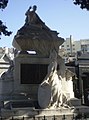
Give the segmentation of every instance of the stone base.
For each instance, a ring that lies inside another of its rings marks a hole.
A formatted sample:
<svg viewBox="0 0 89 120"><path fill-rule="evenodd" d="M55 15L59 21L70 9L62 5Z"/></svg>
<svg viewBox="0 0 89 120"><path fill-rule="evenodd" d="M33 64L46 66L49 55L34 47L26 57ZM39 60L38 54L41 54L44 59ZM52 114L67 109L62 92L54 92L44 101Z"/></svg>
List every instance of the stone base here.
<svg viewBox="0 0 89 120"><path fill-rule="evenodd" d="M44 118L44 117L50 119L48 120L52 120L53 117L57 118L57 117L59 118L60 117L62 118L63 116L66 117L64 116L69 117L67 116L71 117L76 116L79 114L83 114L81 113L85 114L89 114L89 107L87 106L76 106L73 108L63 108L63 107L56 109L35 109L34 107L30 107L18 108L20 107L16 108L7 109L3 108L1 110L1 114L2 118L6 118L9 119L13 117L14 118L19 118L21 119L22 117L26 118L26 120L30 118L28 117L33 118L41 118L41 120ZM68 118L67 120L69 120Z"/></svg>
<svg viewBox="0 0 89 120"><path fill-rule="evenodd" d="M5 109L1 109L1 115L2 117L6 117L7 119L7 117L18 116L18 117L22 116L27 117L28 116L33 117L48 116L52 116L56 115L54 116L67 115L73 115L75 113L75 109L64 108L54 109L36 109L33 107L28 107L26 108L19 108Z"/></svg>
<svg viewBox="0 0 89 120"><path fill-rule="evenodd" d="M72 98L68 101L72 104L70 105L77 106L81 106L81 99L76 98Z"/></svg>

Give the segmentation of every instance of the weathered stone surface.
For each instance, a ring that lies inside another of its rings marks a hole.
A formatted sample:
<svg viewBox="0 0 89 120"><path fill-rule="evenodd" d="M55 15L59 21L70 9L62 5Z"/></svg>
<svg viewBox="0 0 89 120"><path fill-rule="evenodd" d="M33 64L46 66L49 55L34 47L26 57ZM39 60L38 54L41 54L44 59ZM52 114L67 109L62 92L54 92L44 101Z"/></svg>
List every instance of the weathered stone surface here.
<svg viewBox="0 0 89 120"><path fill-rule="evenodd" d="M44 84L39 86L38 91L38 102L41 108L43 108L43 109L48 107L50 103L51 99L51 88L49 84L49 83L44 82L46 83Z"/></svg>
<svg viewBox="0 0 89 120"><path fill-rule="evenodd" d="M15 37L14 36L13 45L16 49L21 51L22 50L34 50L38 53L36 54L41 54L45 56L48 56L50 51L50 50L55 49L57 52L59 48L59 47L64 41L64 39L60 37L56 36L59 34L55 31L53 31L46 29L44 29L35 25L28 25L30 26L25 25L19 30L18 31Z"/></svg>
<svg viewBox="0 0 89 120"><path fill-rule="evenodd" d="M18 30L18 31L14 38L12 45L18 50L23 51L32 50L36 51L37 54L44 56L49 56L50 51L54 49L57 51L58 51L59 47L64 41L64 39L60 37L58 37L58 35L57 31L54 31L50 29L50 28L45 25L45 24L40 18L37 14L36 12L37 6L33 6L33 10L31 12L31 7L28 9L25 15L26 15L26 18L24 26Z"/></svg>

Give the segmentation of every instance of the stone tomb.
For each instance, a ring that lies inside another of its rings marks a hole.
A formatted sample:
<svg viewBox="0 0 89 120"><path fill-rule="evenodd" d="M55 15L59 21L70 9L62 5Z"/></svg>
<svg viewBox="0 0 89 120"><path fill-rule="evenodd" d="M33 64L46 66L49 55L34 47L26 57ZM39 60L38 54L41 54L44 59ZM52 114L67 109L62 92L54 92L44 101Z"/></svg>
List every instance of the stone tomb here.
<svg viewBox="0 0 89 120"><path fill-rule="evenodd" d="M15 78L14 85L14 93L19 93L19 94L23 93L34 99L35 97L37 100L37 93L39 84L41 84L41 83L44 79L47 73L48 66L50 62L50 59L48 58L42 58L36 55L31 55L27 53L25 54L21 53L20 55L19 53L17 57L16 57L14 61L15 65L14 70L14 80Z"/></svg>
<svg viewBox="0 0 89 120"><path fill-rule="evenodd" d="M31 11L31 6L26 13L26 18L25 23L17 32L13 40L13 45L18 52L14 60L12 65L9 69L7 73L4 74L4 80L7 80L9 77L12 83L8 88L10 90L5 94L9 96L7 100L4 96L4 99L1 100L4 102L4 106L1 110L1 116L5 117L18 116L18 117L24 115L36 117L36 115L41 116L39 115L44 116L44 115L49 116L64 114L66 109L66 114L73 114L74 112L81 112L79 111L75 111L76 105L73 107L73 105L70 100L72 99L75 104L73 97L74 98L73 88L72 79L73 73L65 69L64 60L60 57L59 52L59 46L64 42L63 38L59 37L57 31L52 30L48 27L45 24L39 17L36 12L36 10L37 6L34 5L32 10ZM34 51L37 53L35 54L29 54L28 51ZM46 95L47 91L49 94ZM11 82L8 82L8 86L9 84ZM40 98L43 97L43 99ZM72 107L73 109L71 110Z"/></svg>

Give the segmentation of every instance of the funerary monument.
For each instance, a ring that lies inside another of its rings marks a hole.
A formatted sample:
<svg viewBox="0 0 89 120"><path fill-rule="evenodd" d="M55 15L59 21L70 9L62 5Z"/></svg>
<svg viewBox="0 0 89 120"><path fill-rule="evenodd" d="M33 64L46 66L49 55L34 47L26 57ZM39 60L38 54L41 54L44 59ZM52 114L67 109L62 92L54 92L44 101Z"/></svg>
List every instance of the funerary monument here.
<svg viewBox="0 0 89 120"><path fill-rule="evenodd" d="M74 112L74 106L81 105L80 101L74 102L74 98L73 85L72 77L75 75L71 71L67 70L65 66L64 61L60 55L59 54L59 46L64 42L63 38L59 37L57 31L51 30L40 18L37 14L36 11L37 6L33 5L35 6L29 8L26 13L26 17L25 24L18 30L16 35L14 37L13 42L12 44L17 51L16 55L15 56L14 61L11 62L11 66L9 67L8 71L1 75L1 85L4 86L0 92L0 97L2 112L1 111L2 116L11 116L9 115L16 116L25 116L48 115L71 114Z"/></svg>

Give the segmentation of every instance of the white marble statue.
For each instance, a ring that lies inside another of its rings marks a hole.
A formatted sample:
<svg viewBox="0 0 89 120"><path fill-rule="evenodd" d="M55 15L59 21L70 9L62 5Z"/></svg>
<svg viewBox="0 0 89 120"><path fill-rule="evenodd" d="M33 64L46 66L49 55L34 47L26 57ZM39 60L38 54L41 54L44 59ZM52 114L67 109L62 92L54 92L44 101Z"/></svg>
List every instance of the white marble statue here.
<svg viewBox="0 0 89 120"><path fill-rule="evenodd" d="M51 62L48 67L48 73L43 81L39 87L40 89L41 87L40 91L41 89L44 90L40 92L44 92L47 91L42 89L49 88L50 88L51 93L50 95L50 92L48 96L46 94L46 97L46 98L43 98L44 96L42 96L44 103L42 100L42 103L39 99L41 98L41 96L39 95L40 97L38 97L38 102L40 103L40 107L44 108L48 105L48 108L56 108L61 106L62 104L63 106L63 96L62 89L62 85L61 83L62 79L61 75L57 74L60 72L58 71L57 70L57 52L54 50L53 50L50 55L50 58ZM49 98L50 99L46 99L47 97ZM37 93L39 94L41 93ZM47 102L47 105L46 104Z"/></svg>
<svg viewBox="0 0 89 120"><path fill-rule="evenodd" d="M48 67L48 72L42 83L39 85L38 92L38 102L41 108L55 108L64 107L71 108L72 105L71 104L69 101L69 97L66 94L66 92L70 93L73 91L71 91L66 90L68 88L66 87L70 87L70 83L69 86L67 86L70 80L69 78L68 81L66 80L68 76L67 75L65 79L63 78L62 77L60 69L61 69L58 63L58 59L57 59L58 57L57 52L54 50L52 50L50 54L50 57L49 57L51 61ZM64 88L65 85L65 91L63 88ZM72 76L71 74L70 76ZM65 84L66 82L66 86Z"/></svg>

